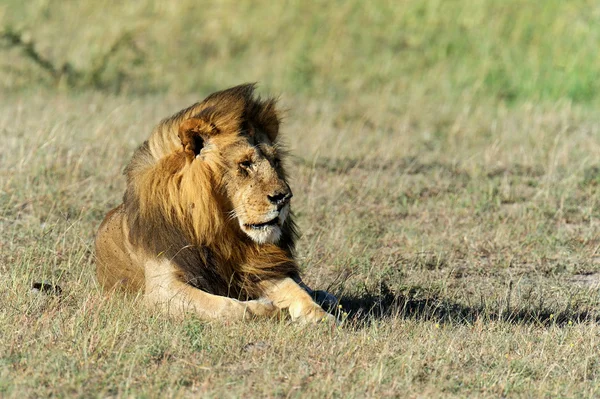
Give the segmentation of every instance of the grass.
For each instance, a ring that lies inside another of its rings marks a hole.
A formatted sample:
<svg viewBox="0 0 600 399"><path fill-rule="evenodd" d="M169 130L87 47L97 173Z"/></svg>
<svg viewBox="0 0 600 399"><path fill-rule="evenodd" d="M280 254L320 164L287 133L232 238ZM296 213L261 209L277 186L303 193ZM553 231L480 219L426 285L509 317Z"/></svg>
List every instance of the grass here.
<svg viewBox="0 0 600 399"><path fill-rule="evenodd" d="M33 84L66 86L91 85L108 91L189 93L195 90L212 91L242 81L260 81L267 89L341 99L350 96L364 96L365 92L402 93L456 98L465 95L515 102L523 100L550 101L565 99L580 103L598 102L600 64L595 44L600 37L600 6L593 0L535 2L518 0L426 1L407 0L394 2L326 1L309 2L293 0L279 2L227 1L217 3L185 1L172 4L150 0L134 2L105 1L101 4L93 2L22 1L6 0L0 7L0 21L5 29L16 30L59 70L64 66L71 72L55 77L24 55L22 49L9 47L0 61L0 87L11 89L29 87ZM125 43L111 54L112 47L126 36ZM393 102L382 108L398 112Z"/></svg>
<svg viewBox="0 0 600 399"><path fill-rule="evenodd" d="M0 59L0 141L0 389L0 397L80 396L87 397L242 397L466 397L595 397L599 396L600 241L600 118L595 109L598 62L592 39L598 36L598 6L593 2L481 1L374 3L361 10L355 2L325 2L314 8L305 3L199 5L201 13L186 4L106 2L106 14L89 2L14 2L0 7L3 24L28 35L42 54L58 66L68 63L81 77L52 77L17 48L5 48ZM303 235L298 248L308 285L337 293L348 319L342 328L300 327L284 320L210 324L191 318L179 322L148 311L136 297L105 296L94 281L93 235L105 213L119 202L125 188L121 170L158 121L220 87L260 79L262 93L279 93L287 112L283 134L293 156L289 159L295 208ZM93 80L85 76L126 30L134 41L120 48ZM30 285L44 280L62 287L61 295L35 293Z"/></svg>

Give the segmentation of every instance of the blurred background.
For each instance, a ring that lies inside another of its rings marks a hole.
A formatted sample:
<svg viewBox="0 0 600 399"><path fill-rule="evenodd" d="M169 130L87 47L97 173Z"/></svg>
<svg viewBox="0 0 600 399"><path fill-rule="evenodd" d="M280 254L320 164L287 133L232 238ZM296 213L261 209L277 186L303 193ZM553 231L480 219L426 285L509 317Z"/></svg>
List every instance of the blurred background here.
<svg viewBox="0 0 600 399"><path fill-rule="evenodd" d="M287 92L334 99L384 93L391 111L402 105L403 99L422 97L452 100L460 98L509 102L566 100L586 104L598 102L600 66L600 3L594 0L558 1L496 0L306 1L225 1L213 2L190 0L172 1L95 1L3 0L0 5L0 87L2 91L44 87L62 89L95 89L116 93L177 93L208 92L242 82L257 81L269 92Z"/></svg>

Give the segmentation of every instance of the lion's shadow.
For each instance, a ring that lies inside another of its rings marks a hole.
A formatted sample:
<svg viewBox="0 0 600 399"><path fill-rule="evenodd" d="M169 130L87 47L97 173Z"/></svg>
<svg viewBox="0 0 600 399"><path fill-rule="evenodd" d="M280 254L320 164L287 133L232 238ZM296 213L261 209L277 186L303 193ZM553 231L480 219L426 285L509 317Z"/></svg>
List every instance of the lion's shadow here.
<svg viewBox="0 0 600 399"><path fill-rule="evenodd" d="M383 283L375 293L366 291L361 294L340 295L336 308L331 307L327 310L333 313L340 313L348 325L359 328L368 326L374 321L395 317L431 321L438 323L471 324L479 320L484 321L500 320L514 324L534 324L542 326L559 326L575 323L589 322L600 323L600 315L587 311L579 311L567 309L558 311L554 309L541 306L523 307L518 309L503 305L492 307L483 305L469 306L431 295L423 297L413 290L403 293L394 293Z"/></svg>

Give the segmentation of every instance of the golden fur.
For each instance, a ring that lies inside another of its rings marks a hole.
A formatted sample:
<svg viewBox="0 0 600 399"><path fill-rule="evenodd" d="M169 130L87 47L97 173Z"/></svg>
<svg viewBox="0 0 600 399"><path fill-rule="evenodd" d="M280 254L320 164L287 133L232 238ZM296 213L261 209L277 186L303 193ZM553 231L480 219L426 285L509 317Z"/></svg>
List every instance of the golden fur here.
<svg viewBox="0 0 600 399"><path fill-rule="evenodd" d="M212 95L160 123L147 141L138 148L126 169L127 187L122 204L109 213L100 227L96 238L97 278L105 289L120 287L135 291L144 290L147 302L176 315L191 310L208 319L219 317L238 318L248 315L270 315L283 308L289 308L292 318L307 321L317 321L330 316L315 303L301 286L294 257L294 245L297 235L290 209L291 192L280 160L286 155L277 144L280 122L273 98L264 101L253 95L254 85L241 85Z"/></svg>

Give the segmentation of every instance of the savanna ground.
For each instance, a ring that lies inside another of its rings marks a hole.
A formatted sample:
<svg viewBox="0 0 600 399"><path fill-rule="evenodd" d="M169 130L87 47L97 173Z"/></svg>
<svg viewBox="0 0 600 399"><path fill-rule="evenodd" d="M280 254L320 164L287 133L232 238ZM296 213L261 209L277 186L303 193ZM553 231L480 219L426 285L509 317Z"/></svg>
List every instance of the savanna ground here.
<svg viewBox="0 0 600 399"><path fill-rule="evenodd" d="M594 1L460 1L230 2L68 2L11 0L0 3L0 397L162 397L318 397L459 396L596 397L600 395L600 148L599 79L600 6ZM139 298L105 297L94 280L93 235L106 212L120 201L125 186L121 169L158 121L216 90L247 81L260 81L262 94L279 94L287 112L282 134L293 156L286 163L292 174L293 203L303 235L297 251L309 286L332 291L341 298L342 327L301 327L284 320L237 323L203 322L191 317L179 323L144 309ZM41 280L62 287L62 292L39 293L30 288Z"/></svg>

